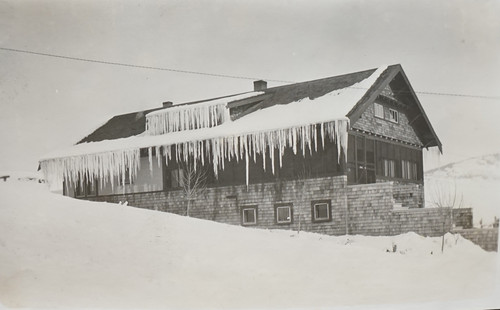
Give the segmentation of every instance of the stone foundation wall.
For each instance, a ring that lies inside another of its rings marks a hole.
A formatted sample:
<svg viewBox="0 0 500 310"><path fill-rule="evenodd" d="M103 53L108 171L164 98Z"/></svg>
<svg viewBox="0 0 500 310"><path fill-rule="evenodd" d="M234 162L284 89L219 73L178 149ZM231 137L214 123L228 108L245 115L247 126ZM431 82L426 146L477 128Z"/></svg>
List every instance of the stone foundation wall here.
<svg viewBox="0 0 500 310"><path fill-rule="evenodd" d="M390 213L393 207L393 184L389 182L385 183L379 183L348 186L347 198L348 202L348 220L349 234L378 235L387 235L389 232Z"/></svg>
<svg viewBox="0 0 500 310"><path fill-rule="evenodd" d="M189 216L234 225L242 225L242 209L254 205L257 209L257 224L251 227L276 229L300 230L331 235L355 234L372 235L394 235L412 231L427 236L437 236L452 229L450 209L400 208L394 193L403 193L420 189L414 184L406 186L396 185L390 182L347 186L347 176L340 176L290 181L282 181L244 186L246 185L207 188L204 192L190 202ZM101 196L90 198L88 200L114 202L126 202L131 206L183 215L187 214L187 202L181 190ZM322 222L314 222L312 218L312 201L325 200L329 202L331 207L331 220ZM289 203L292 207L292 222L284 224L276 223L275 204ZM469 218L472 224L472 216L468 217L468 209L460 209L460 212L454 210L454 218L462 221L461 227L465 227L463 223Z"/></svg>
<svg viewBox="0 0 500 310"><path fill-rule="evenodd" d="M422 184L412 183L402 184L404 183L395 183L393 189L393 195L395 202L401 204L401 207L412 208L424 208L424 192Z"/></svg>
<svg viewBox="0 0 500 310"><path fill-rule="evenodd" d="M250 185L244 185L207 188L204 192L191 201L189 215L193 217L211 220L234 225L241 225L241 210L247 206L257 206L257 224L252 227L299 230L299 224L301 230L333 235L345 234L346 187L347 181L346 176L342 176L290 181L283 181ZM187 211L187 202L181 189L174 191L168 191L102 196L87 199L95 201L120 202L128 201L128 205L143 208L185 215ZM331 205L331 221L318 223L312 223L311 202L317 200L329 200ZM275 205L281 203L292 203L292 224L277 224L275 218Z"/></svg>
<svg viewBox="0 0 500 310"><path fill-rule="evenodd" d="M431 237L440 236L447 232L451 231L452 227L452 218L450 215L450 209L446 208L439 209L437 208L429 208L425 209L418 209L396 210L391 211L390 222L390 235L395 235L408 232L414 232L424 236L429 236Z"/></svg>
<svg viewBox="0 0 500 310"><path fill-rule="evenodd" d="M455 229L451 232L460 234L464 238L469 240L478 245L482 248L487 251L498 251L498 232L499 234L498 228L473 228L471 229Z"/></svg>
<svg viewBox="0 0 500 310"><path fill-rule="evenodd" d="M469 229L473 227L473 213L471 208L460 208L456 209L453 209L453 215L454 229Z"/></svg>

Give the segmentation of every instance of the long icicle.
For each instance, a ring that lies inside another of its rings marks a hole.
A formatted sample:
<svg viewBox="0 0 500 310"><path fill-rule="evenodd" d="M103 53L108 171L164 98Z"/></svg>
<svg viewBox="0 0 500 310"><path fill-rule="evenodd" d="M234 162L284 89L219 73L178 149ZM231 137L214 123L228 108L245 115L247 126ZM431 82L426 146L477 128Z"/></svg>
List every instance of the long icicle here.
<svg viewBox="0 0 500 310"><path fill-rule="evenodd" d="M297 146L301 146L303 157L308 147L312 154L313 144L315 152L317 149L317 124L306 125L263 132L247 133L225 137L217 137L201 141L187 141L170 145L163 145L163 153L165 157L165 165L175 157L176 161L187 161L191 155L196 163L205 164L205 156L212 164L216 178L218 171L225 168L225 161L234 159L238 160L245 156L245 165L249 160L252 153L255 162L258 153L262 156L264 171L266 167L267 152L271 161L271 169L275 174L274 149L278 147L280 168L286 148L291 148L297 155ZM131 180L136 177L140 166L140 148L131 149L42 160L40 166L49 183L61 183L65 180L67 184L75 184L80 180L80 176L85 176L90 180L98 179L104 182L110 182L112 187L115 179L120 178L124 182L125 172ZM349 124L347 118L320 124L321 143L324 150L325 145L324 138L329 137L337 146L338 161L342 151L345 159L348 137L347 132ZM161 160L161 146L149 146L148 151L150 169L152 169L152 147L155 147L156 156ZM213 115L209 119L197 121L213 123ZM172 147L176 148L173 155ZM219 116L214 109L215 115Z"/></svg>

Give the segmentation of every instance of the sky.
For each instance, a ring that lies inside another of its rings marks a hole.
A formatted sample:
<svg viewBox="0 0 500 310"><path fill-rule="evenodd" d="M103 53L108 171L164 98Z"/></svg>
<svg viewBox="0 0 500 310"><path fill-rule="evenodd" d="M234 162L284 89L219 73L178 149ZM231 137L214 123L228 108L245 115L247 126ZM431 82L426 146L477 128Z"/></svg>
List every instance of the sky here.
<svg viewBox="0 0 500 310"><path fill-rule="evenodd" d="M40 156L75 143L115 115L158 107L165 101L179 103L250 91L253 79L268 79L270 87L285 84L277 81L303 81L370 69L397 63L402 65L444 147L444 154L425 168L471 157L500 152L498 117L500 113L500 1L453 0L411 1L392 0L304 1L279 0L274 1L7 1L0 0L0 47L103 61L244 77L249 78L226 78L159 70L151 70L86 62L0 50L0 171L37 169ZM424 94L428 92L480 96L474 97Z"/></svg>

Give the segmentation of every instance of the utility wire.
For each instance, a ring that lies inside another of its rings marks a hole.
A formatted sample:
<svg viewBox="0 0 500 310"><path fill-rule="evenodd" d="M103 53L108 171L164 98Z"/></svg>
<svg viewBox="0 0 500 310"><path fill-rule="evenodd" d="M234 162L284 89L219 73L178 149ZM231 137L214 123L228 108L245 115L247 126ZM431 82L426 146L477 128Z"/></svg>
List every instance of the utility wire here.
<svg viewBox="0 0 500 310"><path fill-rule="evenodd" d="M138 65L123 63L100 60L74 57L54 54L37 52L25 50L14 49L10 48L0 47L0 51L1 50L12 52L22 53L50 57L77 61L94 63L127 67L136 68L155 70L163 71L167 71L179 73L192 74L200 75L217 77L238 79L255 80L259 80L262 78L249 77L230 75L211 73L195 71L183 70L170 68L166 68L150 66ZM274 80L268 79L267 81L277 82L282 83L295 83L290 81Z"/></svg>
<svg viewBox="0 0 500 310"><path fill-rule="evenodd" d="M108 61L84 58L74 57L61 55L24 50L2 47L0 47L0 50L11 52L21 53L42 56L85 62L127 67L171 72L206 76L224 78L228 78L250 80L260 80L263 78L248 77L242 76L211 73L176 69L150 66L139 65L123 63ZM435 92L419 91L414 91L418 94L442 96L462 97L475 98L494 100L500 100L500 96L489 96L448 93ZM267 79L262 79L267 81L290 84L291 83L297 83L294 81L279 80ZM363 89L359 87L350 87L356 89Z"/></svg>

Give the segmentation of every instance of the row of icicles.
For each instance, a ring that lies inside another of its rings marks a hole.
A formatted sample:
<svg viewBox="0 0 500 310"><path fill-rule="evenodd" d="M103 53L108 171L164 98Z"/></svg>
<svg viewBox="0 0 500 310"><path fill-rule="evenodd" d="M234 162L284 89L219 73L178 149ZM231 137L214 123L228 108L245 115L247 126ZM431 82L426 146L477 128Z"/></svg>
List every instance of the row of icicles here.
<svg viewBox="0 0 500 310"><path fill-rule="evenodd" d="M188 158L194 160L194 168L199 163L205 166L207 159L212 165L216 178L219 170L224 169L225 160L245 160L247 186L249 173L248 164L250 159L257 160L257 156L262 156L264 160L267 155L272 159L277 155L280 167L282 166L282 158L286 148L291 148L296 155L300 150L303 156L308 152L316 152L320 148L324 148L326 139L336 143L339 161L341 152L347 150L347 139L348 119L317 124L313 124L262 132L248 133L238 135L213 138L205 140L184 142L173 145L152 146L148 148L149 165L152 171L154 155L160 164L163 154L167 167L171 160L188 162ZM117 180L125 180L126 173L131 181L136 177L140 166L140 148L129 149L45 160L41 162L41 167L49 183L60 182L64 181L68 184L77 184L83 177L91 182L96 179L103 180L101 186L110 181L112 188ZM271 160L271 167L266 167L266 160L263 161L263 170L270 168L274 175L275 169L275 161ZM320 133L318 138L317 129ZM153 147L155 151L153 156Z"/></svg>
<svg viewBox="0 0 500 310"><path fill-rule="evenodd" d="M230 120L229 110L226 103L216 103L214 104L207 104L191 106L182 106L169 108L147 114L146 119L146 132L150 135L160 135L172 132L214 127Z"/></svg>

